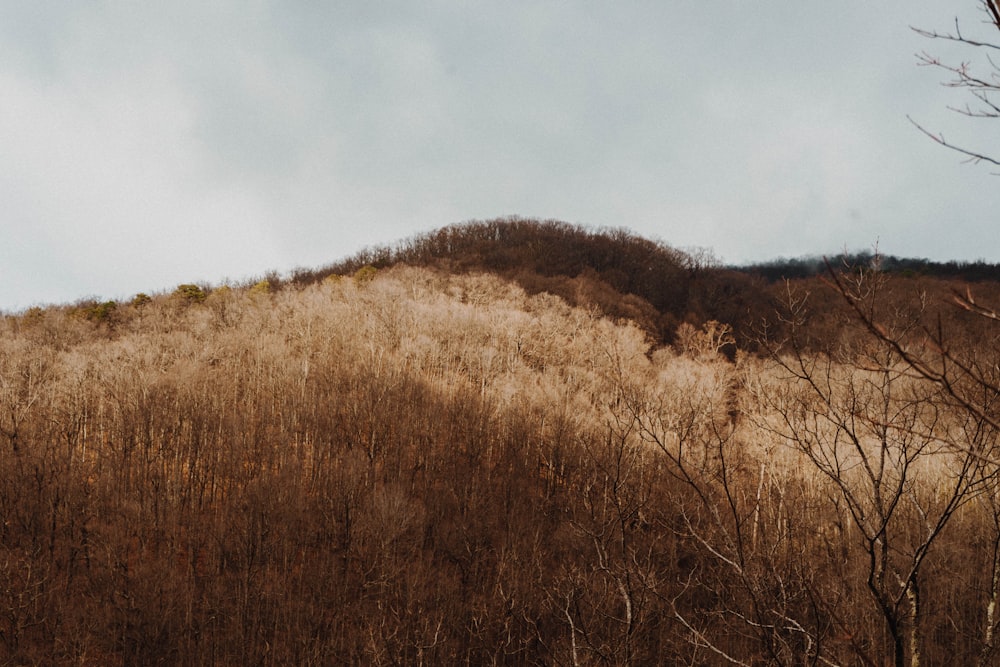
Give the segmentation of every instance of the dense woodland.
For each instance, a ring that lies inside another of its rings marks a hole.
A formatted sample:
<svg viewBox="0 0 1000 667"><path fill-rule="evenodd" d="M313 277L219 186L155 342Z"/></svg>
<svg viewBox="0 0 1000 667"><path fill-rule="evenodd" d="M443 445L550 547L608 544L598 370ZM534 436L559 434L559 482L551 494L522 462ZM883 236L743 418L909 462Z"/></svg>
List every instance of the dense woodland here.
<svg viewBox="0 0 1000 667"><path fill-rule="evenodd" d="M618 230L589 231L563 223L509 219L456 225L326 267L231 286L181 285L174 291L120 302L92 300L4 315L0 325L0 663L15 665L650 665L1000 665L1000 463L999 323L986 304L1000 302L997 283L892 270L883 263L835 258L814 274L783 276L735 268Z"/></svg>

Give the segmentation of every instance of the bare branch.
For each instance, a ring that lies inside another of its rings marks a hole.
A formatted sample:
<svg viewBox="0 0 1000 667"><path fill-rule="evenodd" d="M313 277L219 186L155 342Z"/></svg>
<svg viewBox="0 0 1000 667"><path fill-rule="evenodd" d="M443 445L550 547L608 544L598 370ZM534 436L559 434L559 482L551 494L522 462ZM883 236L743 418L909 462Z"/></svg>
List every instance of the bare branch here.
<svg viewBox="0 0 1000 667"><path fill-rule="evenodd" d="M946 33L940 33L936 31L930 31L910 26L911 29L920 36L928 38L961 43L970 46L996 50L1000 50L1000 44L969 39L963 35L958 31L956 22L956 34Z"/></svg>
<svg viewBox="0 0 1000 667"><path fill-rule="evenodd" d="M957 290L953 290L954 297L953 298L956 304L963 309L985 318L995 320L1000 320L1000 314L991 309L976 303L970 289L968 287L964 295Z"/></svg>
<svg viewBox="0 0 1000 667"><path fill-rule="evenodd" d="M1000 160L995 159L986 155L964 148L948 142L941 134L935 134L926 129L918 123L911 117L907 116L908 120L919 130L937 143L952 150L968 156L968 162L977 163L981 161L988 162L1000 166Z"/></svg>
<svg viewBox="0 0 1000 667"><path fill-rule="evenodd" d="M994 24L1000 30L1000 4L995 0L984 0L984 3L987 9L990 13Z"/></svg>
<svg viewBox="0 0 1000 667"><path fill-rule="evenodd" d="M953 75L954 79L943 83L946 87L965 88L983 106L977 110L970 105L947 107L953 111L973 118L1000 118L1000 105L991 99L992 94L1000 93L1000 68L987 52L985 60L993 72L985 74L975 74L971 63L967 61L956 64L949 64L926 52L917 54L918 65L941 68ZM985 49L989 52L1000 49L1000 44L971 38L964 34L956 17L954 32L941 32L916 28L911 28L918 34L926 38L960 43L964 46ZM942 134L929 131L908 116L911 123L927 136L937 143L966 156L968 162L977 163L982 161L1000 165L1000 160L990 157L983 152L956 145L945 140ZM989 23L1000 30L1000 0L980 0L984 10L988 15Z"/></svg>

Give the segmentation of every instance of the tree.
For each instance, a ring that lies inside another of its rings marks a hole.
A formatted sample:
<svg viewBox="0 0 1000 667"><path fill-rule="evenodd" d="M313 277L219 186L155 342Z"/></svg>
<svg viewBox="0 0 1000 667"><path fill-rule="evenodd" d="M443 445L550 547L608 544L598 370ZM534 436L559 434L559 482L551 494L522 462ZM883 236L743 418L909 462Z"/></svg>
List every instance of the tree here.
<svg viewBox="0 0 1000 667"><path fill-rule="evenodd" d="M1000 119L1000 102L997 98L1000 93L1000 63L989 56L991 52L1000 51L1000 44L976 37L963 30L956 18L954 32L943 32L915 29L917 33L931 39L950 41L986 53L985 62L974 65L971 61L948 62L927 52L919 54L918 59L922 65L941 69L948 73L949 78L944 85L968 91L976 101L952 109L965 116L976 118ZM943 134L931 132L911 118L911 122L925 134L938 143L964 155L973 163L985 161L1000 166L1000 157L992 157L985 151L956 144L946 140ZM1000 31L1000 0L981 0L980 4L986 16L986 23Z"/></svg>
<svg viewBox="0 0 1000 667"><path fill-rule="evenodd" d="M932 587L942 583L923 574L932 552L960 508L974 500L978 506L976 520L984 542L989 580L983 591L975 591L969 611L957 614L952 622L968 636L979 635L979 664L989 664L995 651L995 611L1000 581L997 559L1000 531L994 494L1000 469L997 437L1000 427L996 409L1000 393L1000 367L992 345L983 346L986 332L975 326L1000 317L967 294L956 293L956 302L978 318L962 318L958 309L946 326L940 315L929 325L925 313L903 316L889 304L896 300L888 291L893 281L879 270L877 261L872 269L840 272L828 265L829 282L850 306L854 320L869 334L838 349L842 364L855 367L847 377L837 376L827 356L803 356L795 343L793 325L789 354L774 356L793 378L805 384L820 406L777 407L785 422L785 434L833 485L835 502L859 535L867 566L867 586L885 622L898 666L908 654L911 666L919 664L924 646L922 605ZM792 313L802 313L802 303L790 301Z"/></svg>
<svg viewBox="0 0 1000 667"><path fill-rule="evenodd" d="M203 303L207 297L205 289L199 285L191 283L178 285L174 292L174 296L187 303Z"/></svg>

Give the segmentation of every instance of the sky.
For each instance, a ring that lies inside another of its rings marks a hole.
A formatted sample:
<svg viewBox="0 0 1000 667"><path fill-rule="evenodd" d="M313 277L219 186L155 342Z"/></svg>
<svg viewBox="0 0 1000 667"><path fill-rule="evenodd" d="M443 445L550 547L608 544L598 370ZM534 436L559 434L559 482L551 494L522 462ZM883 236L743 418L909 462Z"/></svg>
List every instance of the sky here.
<svg viewBox="0 0 1000 667"><path fill-rule="evenodd" d="M971 165L921 134L907 117L957 143L1000 154L995 126L948 111L969 101L966 92L942 86L946 73L916 64L922 50L956 63L982 57L955 44L919 37L911 27L949 31L957 18L965 33L1000 41L975 1L892 0L815 3L801 0L447 1L173 0L169 2L5 0L0 4L0 312L87 298L116 299L169 290L181 282L241 282L268 272L327 265L367 246L392 243L448 224L507 216L556 219L593 228L622 227L681 249L709 249L723 262L736 263L873 248L899 256L1000 261L1000 234L994 233L1000 180L987 165Z"/></svg>

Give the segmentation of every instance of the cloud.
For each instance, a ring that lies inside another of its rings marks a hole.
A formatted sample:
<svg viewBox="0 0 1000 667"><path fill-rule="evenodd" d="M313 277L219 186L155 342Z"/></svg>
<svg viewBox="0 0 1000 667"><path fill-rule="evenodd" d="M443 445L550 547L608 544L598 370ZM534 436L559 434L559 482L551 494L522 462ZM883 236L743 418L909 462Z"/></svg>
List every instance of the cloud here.
<svg viewBox="0 0 1000 667"><path fill-rule="evenodd" d="M130 289L148 288L190 272L237 270L239 265L227 263L227 251L235 247L245 262L248 238L259 243L258 260L265 259L268 240L252 191L229 189L206 182L203 170L206 160L201 146L192 138L195 102L186 94L169 64L151 64L113 77L94 76L85 70L69 73L56 85L45 85L5 71L0 77L5 102L0 111L0 144L4 145L5 159L0 166L0 183L4 184L4 236L21 229L20 272L44 284L50 274L69 279L40 293L39 299L80 297L96 290L117 295Z"/></svg>
<svg viewBox="0 0 1000 667"><path fill-rule="evenodd" d="M993 206L988 172L967 167L920 135L905 120L909 112L936 128L965 127L944 110L954 92L938 87L939 75L915 67L913 52L932 47L911 32L909 24L947 28L953 11L928 0L833 6L804 3L456 3L293 3L281 1L146 4L41 2L0 6L1 138L6 160L0 165L1 251L0 309L86 295L123 296L193 280L218 280L329 262L369 244L388 242L450 222L509 214L551 217L597 226L625 226L676 245L712 247L725 259L737 261L868 246L878 237L890 253L1000 256L1000 246L990 246Z"/></svg>

